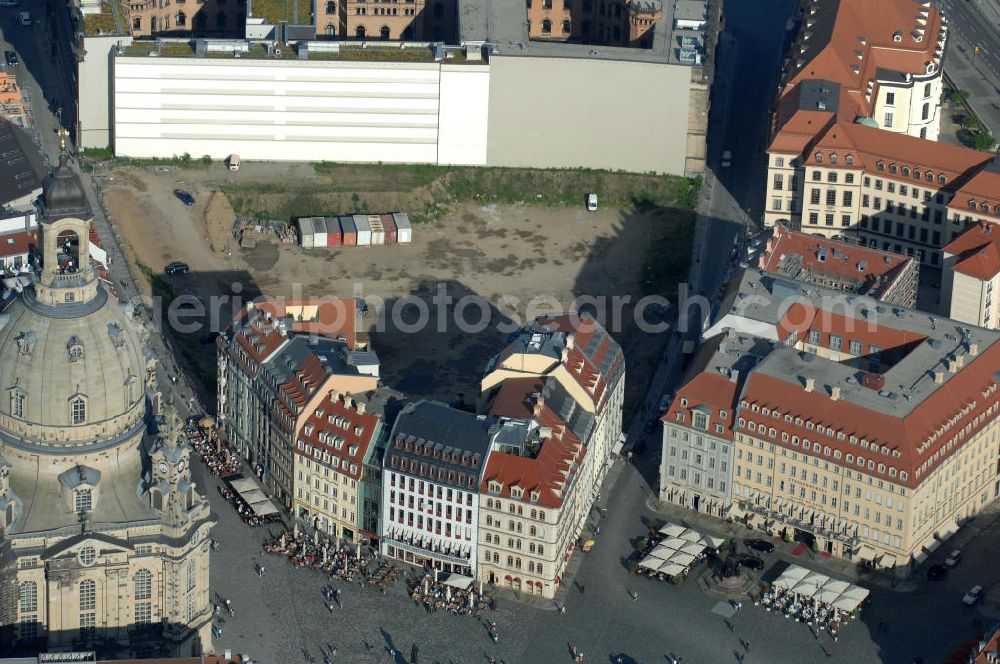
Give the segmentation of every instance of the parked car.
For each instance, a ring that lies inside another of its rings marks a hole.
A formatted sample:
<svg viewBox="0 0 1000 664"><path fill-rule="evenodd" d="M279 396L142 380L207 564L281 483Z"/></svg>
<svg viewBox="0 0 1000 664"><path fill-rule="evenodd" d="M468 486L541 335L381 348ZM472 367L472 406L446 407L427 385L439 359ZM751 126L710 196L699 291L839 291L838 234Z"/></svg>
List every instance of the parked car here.
<svg viewBox="0 0 1000 664"><path fill-rule="evenodd" d="M938 580L944 577L946 573L948 568L942 565L936 564L930 566L927 571L927 578L930 580Z"/></svg>
<svg viewBox="0 0 1000 664"><path fill-rule="evenodd" d="M590 193L586 194L586 207L588 211L592 212L596 212L598 209L598 198L596 193Z"/></svg>
<svg viewBox="0 0 1000 664"><path fill-rule="evenodd" d="M369 308L367 304L364 300L360 298L356 298L356 306L357 310L362 316L366 316L369 312Z"/></svg>
<svg viewBox="0 0 1000 664"><path fill-rule="evenodd" d="M178 275L183 274L189 271L189 266L185 262L175 261L167 265L164 270L165 274L170 275Z"/></svg>
<svg viewBox="0 0 1000 664"><path fill-rule="evenodd" d="M19 4L18 0L0 0L0 7L14 7Z"/></svg>
<svg viewBox="0 0 1000 664"><path fill-rule="evenodd" d="M195 199L193 195L186 191L181 189L175 189L173 193L181 202L188 206L194 205Z"/></svg>
<svg viewBox="0 0 1000 664"><path fill-rule="evenodd" d="M976 585L967 593L965 595L962 600L964 604L971 606L977 603L981 598L984 592L984 588L980 585Z"/></svg>
<svg viewBox="0 0 1000 664"><path fill-rule="evenodd" d="M23 26L30 26L33 24L33 20L29 12L20 12L18 16L18 22Z"/></svg>
<svg viewBox="0 0 1000 664"><path fill-rule="evenodd" d="M955 550L951 552L951 553L945 561L944 564L949 567L954 567L962 560L963 556L961 550Z"/></svg>
<svg viewBox="0 0 1000 664"><path fill-rule="evenodd" d="M13 51L7 50L4 54L6 63L8 66L13 67L18 66L19 62L17 54Z"/></svg>
<svg viewBox="0 0 1000 664"><path fill-rule="evenodd" d="M658 409L661 414L666 413L673 398L672 392L667 392L662 396L660 401L658 405Z"/></svg>
<svg viewBox="0 0 1000 664"><path fill-rule="evenodd" d="M651 434L656 430L658 423L658 419L654 418L650 418L645 424L643 429L646 434Z"/></svg>
<svg viewBox="0 0 1000 664"><path fill-rule="evenodd" d="M757 539L745 539L743 543L747 547L756 551L767 553L773 552L775 548L774 544L765 540Z"/></svg>
<svg viewBox="0 0 1000 664"><path fill-rule="evenodd" d="M721 164L722 168L729 168L732 164L732 153L729 149L722 152L721 160Z"/></svg>
<svg viewBox="0 0 1000 664"><path fill-rule="evenodd" d="M744 556L739 559L739 564L745 567L755 570L762 570L766 563L760 558L755 556L751 556Z"/></svg>

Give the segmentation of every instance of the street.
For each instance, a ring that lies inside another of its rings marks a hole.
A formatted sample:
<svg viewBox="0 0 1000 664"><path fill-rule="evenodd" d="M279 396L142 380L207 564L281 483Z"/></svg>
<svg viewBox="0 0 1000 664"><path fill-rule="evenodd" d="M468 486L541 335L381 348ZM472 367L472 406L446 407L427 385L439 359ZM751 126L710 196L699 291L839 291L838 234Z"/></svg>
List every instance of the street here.
<svg viewBox="0 0 1000 664"><path fill-rule="evenodd" d="M945 74L959 88L970 93L969 103L988 128L995 133L1000 131L1000 13L994 0L939 0L939 4L945 13L950 27L944 63Z"/></svg>

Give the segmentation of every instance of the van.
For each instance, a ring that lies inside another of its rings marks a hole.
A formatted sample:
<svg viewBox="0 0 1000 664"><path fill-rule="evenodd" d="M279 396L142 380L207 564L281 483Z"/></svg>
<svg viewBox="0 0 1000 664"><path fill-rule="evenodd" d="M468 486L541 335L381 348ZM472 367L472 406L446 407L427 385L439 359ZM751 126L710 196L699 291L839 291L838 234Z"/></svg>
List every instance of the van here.
<svg viewBox="0 0 1000 664"><path fill-rule="evenodd" d="M596 212L598 209L598 199L596 193L588 193L586 197L586 209L591 212Z"/></svg>
<svg viewBox="0 0 1000 664"><path fill-rule="evenodd" d="M231 154L227 160L227 166L230 171L238 171L240 166L240 159L239 155L235 154Z"/></svg>
<svg viewBox="0 0 1000 664"><path fill-rule="evenodd" d="M18 18L18 22L23 26L30 26L33 22L31 16L29 12L20 12Z"/></svg>

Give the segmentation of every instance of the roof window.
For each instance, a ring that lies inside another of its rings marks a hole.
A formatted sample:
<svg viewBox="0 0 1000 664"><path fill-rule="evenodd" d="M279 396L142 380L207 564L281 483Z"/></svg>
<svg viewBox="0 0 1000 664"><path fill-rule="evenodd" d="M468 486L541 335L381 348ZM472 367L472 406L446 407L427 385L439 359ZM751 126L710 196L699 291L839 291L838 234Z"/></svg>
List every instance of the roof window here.
<svg viewBox="0 0 1000 664"><path fill-rule="evenodd" d="M815 156L815 162L818 163L822 163L823 161L823 157L821 153L816 153Z"/></svg>
<svg viewBox="0 0 1000 664"><path fill-rule="evenodd" d="M851 165L853 164L854 160L853 155L849 154L845 156L845 160L846 164Z"/></svg>
<svg viewBox="0 0 1000 664"><path fill-rule="evenodd" d="M884 163L880 161L876 163L876 170L880 171L884 171L885 167Z"/></svg>

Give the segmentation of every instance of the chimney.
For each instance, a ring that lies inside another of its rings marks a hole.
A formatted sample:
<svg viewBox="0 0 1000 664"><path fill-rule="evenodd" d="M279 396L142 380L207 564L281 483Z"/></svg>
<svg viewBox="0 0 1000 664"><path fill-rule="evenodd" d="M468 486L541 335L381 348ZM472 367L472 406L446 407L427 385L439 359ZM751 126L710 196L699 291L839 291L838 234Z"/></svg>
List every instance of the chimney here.
<svg viewBox="0 0 1000 664"><path fill-rule="evenodd" d="M838 386L832 386L830 394L831 399L835 401L839 400L841 395L841 388Z"/></svg>
<svg viewBox="0 0 1000 664"><path fill-rule="evenodd" d="M944 372L940 371L934 371L934 382L937 384L942 384L944 381Z"/></svg>
<svg viewBox="0 0 1000 664"><path fill-rule="evenodd" d="M565 344L566 348L572 350L575 346L575 334L566 334Z"/></svg>
<svg viewBox="0 0 1000 664"><path fill-rule="evenodd" d="M955 360L956 367L959 369L963 368L964 364L964 355L958 355Z"/></svg>
<svg viewBox="0 0 1000 664"><path fill-rule="evenodd" d="M956 373L958 366L956 359L949 359L947 363L947 368L950 373Z"/></svg>
<svg viewBox="0 0 1000 664"><path fill-rule="evenodd" d="M978 355L978 343L970 343L968 347L968 352L970 356L974 357Z"/></svg>
<svg viewBox="0 0 1000 664"><path fill-rule="evenodd" d="M355 407L358 414L364 414L366 409L365 403L360 401L356 401L355 403Z"/></svg>
<svg viewBox="0 0 1000 664"><path fill-rule="evenodd" d="M804 388L806 392L813 392L815 385L815 379L811 377L807 377L805 380L805 384Z"/></svg>

